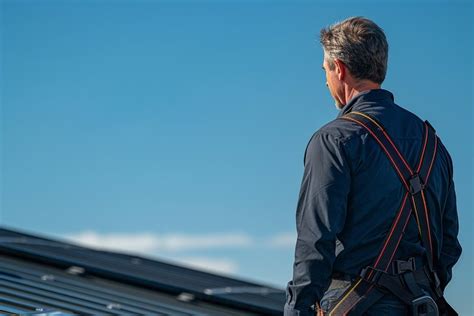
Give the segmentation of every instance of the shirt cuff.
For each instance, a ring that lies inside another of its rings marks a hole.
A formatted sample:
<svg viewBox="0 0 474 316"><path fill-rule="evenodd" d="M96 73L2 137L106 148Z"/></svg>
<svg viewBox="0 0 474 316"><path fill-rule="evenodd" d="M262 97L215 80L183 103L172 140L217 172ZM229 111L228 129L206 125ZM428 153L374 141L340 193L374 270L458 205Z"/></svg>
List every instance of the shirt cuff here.
<svg viewBox="0 0 474 316"><path fill-rule="evenodd" d="M287 304L285 304L284 311L284 316L301 316L300 311L295 309Z"/></svg>

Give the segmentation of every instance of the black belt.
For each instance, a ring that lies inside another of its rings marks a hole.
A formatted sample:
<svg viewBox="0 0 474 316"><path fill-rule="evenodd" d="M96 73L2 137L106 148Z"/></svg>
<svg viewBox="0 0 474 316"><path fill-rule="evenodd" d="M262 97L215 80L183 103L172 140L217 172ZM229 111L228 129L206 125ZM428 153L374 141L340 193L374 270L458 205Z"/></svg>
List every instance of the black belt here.
<svg viewBox="0 0 474 316"><path fill-rule="evenodd" d="M422 279L424 277L422 271L425 271L425 268L421 269L416 267L424 267L426 266L424 258L418 257L414 257L405 261L399 260L394 261L393 268L392 267L393 274L400 274L402 271L397 267L403 268L404 263L411 264L410 269L407 265L406 270L412 270L416 275L417 281ZM331 276L331 280L342 281L349 281L353 282L357 279L358 275L353 275L338 271L334 271Z"/></svg>

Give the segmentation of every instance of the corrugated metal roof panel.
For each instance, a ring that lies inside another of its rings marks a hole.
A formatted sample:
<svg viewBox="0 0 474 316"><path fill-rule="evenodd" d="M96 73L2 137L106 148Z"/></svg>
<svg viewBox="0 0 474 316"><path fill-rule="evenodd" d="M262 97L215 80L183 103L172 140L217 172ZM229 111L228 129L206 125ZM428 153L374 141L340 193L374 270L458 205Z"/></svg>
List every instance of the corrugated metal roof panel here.
<svg viewBox="0 0 474 316"><path fill-rule="evenodd" d="M284 291L254 283L204 272L141 257L88 249L67 243L34 236L6 229L0 229L0 251L3 255L0 264L0 296L18 300L12 304L30 302L41 303L43 307L82 314L135 315L226 315L281 315L284 302ZM197 303L207 307L200 311ZM163 296L157 301L157 294Z"/></svg>

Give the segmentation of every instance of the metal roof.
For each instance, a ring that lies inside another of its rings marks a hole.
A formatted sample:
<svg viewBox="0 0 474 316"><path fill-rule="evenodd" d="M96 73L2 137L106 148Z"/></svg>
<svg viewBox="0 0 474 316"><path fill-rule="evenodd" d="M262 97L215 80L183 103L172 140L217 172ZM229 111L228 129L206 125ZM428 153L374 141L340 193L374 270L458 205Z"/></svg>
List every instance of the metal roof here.
<svg viewBox="0 0 474 316"><path fill-rule="evenodd" d="M10 229L0 228L0 314L5 315L27 314L32 315L187 315L282 315L285 296L284 290L245 281L196 270L138 256L95 250L52 239L40 237Z"/></svg>

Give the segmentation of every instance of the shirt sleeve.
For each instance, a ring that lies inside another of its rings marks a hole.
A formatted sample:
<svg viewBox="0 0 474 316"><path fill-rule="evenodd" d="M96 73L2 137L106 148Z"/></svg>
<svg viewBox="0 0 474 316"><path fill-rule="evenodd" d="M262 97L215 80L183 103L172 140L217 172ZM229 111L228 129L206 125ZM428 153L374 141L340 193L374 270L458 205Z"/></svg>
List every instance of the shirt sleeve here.
<svg viewBox="0 0 474 316"><path fill-rule="evenodd" d="M439 269L437 269L437 273L440 279L442 289L444 289L451 279L452 275L452 268L458 260L462 251L460 244L457 237L458 236L459 228L456 198L454 182L452 178L452 161L448 154L450 166L450 181L449 190L445 205L443 212L443 234L441 252L439 262Z"/></svg>
<svg viewBox="0 0 474 316"><path fill-rule="evenodd" d="M296 214L297 238L293 271L293 279L287 284L286 293L285 316L298 316L314 315L314 304L321 299L330 282L333 263L335 259L335 248L337 235L341 232L345 222L347 203L351 180L350 171L343 144L337 139L330 135L318 132L312 138L307 147L305 155L304 173L300 191Z"/></svg>

